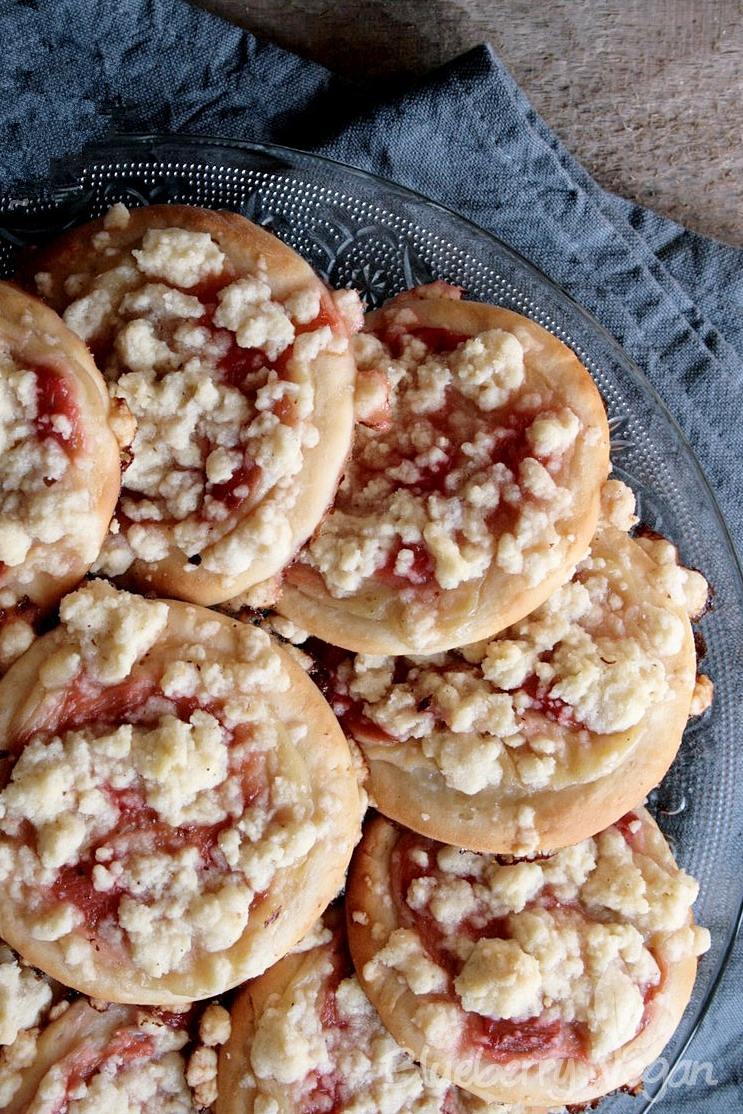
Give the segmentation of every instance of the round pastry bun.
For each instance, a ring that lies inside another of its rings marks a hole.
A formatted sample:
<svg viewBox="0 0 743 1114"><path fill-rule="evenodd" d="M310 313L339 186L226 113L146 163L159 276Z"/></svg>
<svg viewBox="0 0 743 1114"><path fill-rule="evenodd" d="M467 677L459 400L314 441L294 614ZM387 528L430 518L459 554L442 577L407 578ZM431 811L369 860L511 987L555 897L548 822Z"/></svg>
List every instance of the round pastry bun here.
<svg viewBox="0 0 743 1114"><path fill-rule="evenodd" d="M460 300L442 282L404 293L368 315L363 331L393 342L401 335L448 335L462 342L499 329L516 337L523 349L525 381L504 405L476 418L480 431L501 425L507 429L514 402L541 412L571 409L581 427L572 450L549 465L556 488L569 493L568 507L545 513L555 534L547 542L531 539L532 550L545 563L539 574L505 570L507 566L491 558L484 574L461 580L457 586L443 588L433 574L424 581L405 582L371 574L353 590L333 592L307 554L325 536L332 553L336 520L344 542L356 528L360 534L367 511L354 506L354 457L335 503L310 544L287 569L276 609L308 632L332 644L357 652L388 654L433 654L490 636L529 613L567 577L588 546L598 520L600 490L609 470L609 432L606 414L599 392L585 367L562 341L528 318L502 307ZM379 433L380 442L395 446L397 429L403 432L418 416L401 402ZM385 502L373 510L380 537L394 524L384 519ZM473 428L465 424L458 435L452 422L448 438L474 438ZM475 403L463 398L462 412L469 423ZM497 548L501 526L490 526ZM383 365L375 374L386 376Z"/></svg>
<svg viewBox="0 0 743 1114"><path fill-rule="evenodd" d="M286 955L261 975L251 980L238 990L230 1006L230 1036L219 1052L215 1114L247 1114L252 1111L259 1092L251 1066L251 1052L259 1023L267 1008L274 1012L281 1027L283 1009L292 1005L284 996L291 994L296 983L295 996L303 999L309 1011L321 1013L322 1002L308 1001L303 985L307 980L302 975L316 956L318 948L327 953L328 979L330 979L339 959L332 938L309 949L302 945ZM272 1097L282 1114L301 1114L296 1106L297 1088L291 1084L277 1085L270 1087ZM323 920L335 921L338 928L342 922L342 915L335 906L332 913L326 910ZM277 1057L292 1057L292 1048L276 1048ZM298 1091L304 1090L300 1079Z"/></svg>
<svg viewBox="0 0 743 1114"><path fill-rule="evenodd" d="M185 1057L180 1056L176 1066L173 1061L174 1052L189 1039L187 1033L178 1034L168 1022L134 1007L116 1004L94 1004L80 997L68 1005L43 1027L36 1042L33 1059L21 1067L17 1076L19 1083L8 1104L3 1106L4 1114L27 1114L29 1110L49 1109L50 1095L55 1101L54 1109L66 1111L72 1096L81 1098L81 1084L87 1090L101 1071L106 1077L107 1088L113 1087L120 1099L122 1094L117 1087L117 1072L135 1073L141 1079L138 1088L130 1082L132 1089L142 1093L141 1077L152 1067L152 1092L148 1097L149 1101L173 1102L176 1090L181 1101L191 1103L191 1092L185 1078L186 1066Z"/></svg>
<svg viewBox="0 0 743 1114"><path fill-rule="evenodd" d="M0 737L4 754L0 783L8 809L0 830L5 879L0 934L26 961L68 986L105 1001L174 1006L217 995L262 972L295 945L341 888L360 826L360 795L348 744L329 706L293 656L261 630L184 601L144 600L95 580L62 601L62 624L37 640L0 681ZM70 850L65 835L80 810L80 796L95 803L125 793L118 814L99 811ZM123 879L110 908L95 871L112 864ZM41 772L22 775L20 764L27 747L41 747ZM215 716L222 745L196 732L207 727ZM50 783L43 806L34 794L38 776ZM157 856L164 846L169 873L152 875L167 868ZM105 764L111 754L131 770ZM130 654L121 668L116 658Z"/></svg>
<svg viewBox="0 0 743 1114"><path fill-rule="evenodd" d="M395 887L395 851L406 830L378 815L369 821L350 868L346 900L348 935L353 961L363 987L396 1040L424 1063L486 1100L542 1105L588 1103L614 1089L637 1086L643 1072L671 1040L690 998L696 974L697 956L709 945L704 932L694 928L690 909L681 929L655 931L646 942L660 971L660 981L648 996L637 1034L614 1051L598 1059L566 1042L566 1054L560 1054L559 1044L537 1053L517 1049L518 1017L511 1023L512 1029L501 1054L491 1055L487 1042L466 1039L467 1013L454 989L414 992L404 975L375 959L397 930L411 927L410 911ZM630 841L634 854L652 862L654 868L672 877L683 876L662 833L646 809L639 807L621 821L635 829ZM602 908L598 916L604 920L622 925L623 918ZM438 1026L433 1019L439 1010L442 1018ZM415 945L408 946L411 955L417 956Z"/></svg>
<svg viewBox="0 0 743 1114"><path fill-rule="evenodd" d="M124 403L111 401L102 375L85 345L48 306L12 283L0 282L0 370L9 399L4 406L4 422L10 422L13 409L24 427L37 425L36 437L8 427L0 460L2 499L0 503L0 596L3 619L0 634L0 668L6 667L19 651L11 627L30 616L30 625L48 614L68 590L80 582L96 559L113 515L121 484L122 450L134 435L134 424ZM57 441L57 460L46 459L40 446L49 439ZM36 374L36 405L28 397L28 381L17 381L28 373Z"/></svg>
<svg viewBox="0 0 743 1114"><path fill-rule="evenodd" d="M578 566L576 583L594 575L609 585L600 620L593 616L588 631L611 657L626 648L629 669L650 648L647 670L662 671L663 687L645 701L643 713L626 729L604 734L573 721L571 704L559 705L546 730L558 736L551 774L536 786L527 780L507 779L523 755L520 749L509 758L509 739L503 745L504 780L471 793L448 783L438 764L423 751L431 745L432 727L421 737L400 744L368 718L369 713L341 721L361 750L368 768L367 789L379 812L429 837L476 851L520 855L546 851L582 841L620 818L658 784L676 758L690 714L697 675L696 646L690 617L682 600L669 595L665 574L639 542L621 530L603 525L594 537L589 560ZM508 696L514 706L518 739L542 736L542 720L536 719L528 682L506 690L485 682L481 665L452 652L432 663L416 658L411 667L454 676L464 673L497 699ZM436 720L436 730L453 743L462 738L467 752L459 752L459 767L476 763L479 746L487 763L493 738L472 728L456 735L444 720ZM534 627L544 638L544 607L495 638L519 648L523 628ZM613 701L633 699L611 673L605 683ZM427 702L434 712L437 696L413 689L413 701ZM399 697L403 725L408 724L410 697L407 691ZM658 648L671 624L677 633L667 649ZM619 644L609 636L621 621L623 634ZM569 656L568 667L577 671L578 651ZM595 664L589 657L584 666L588 675Z"/></svg>
<svg viewBox="0 0 743 1114"><path fill-rule="evenodd" d="M238 992L230 1008L231 1032L219 1053L215 1114L249 1114L267 1103L278 1114L302 1114L317 1110L324 1094L334 1094L344 1110L354 1106L360 1096L374 1096L375 1108L398 1114L413 1109L450 1114L547 1114L546 1110L514 1104L490 1104L415 1063L399 1048L358 986L348 987L354 973L347 946L344 908L341 901L328 909L308 940ZM298 1031L316 1034L319 1043L312 1048L320 1068L310 1061L305 1075L297 1079L300 1060L292 1037ZM266 1058L266 1048L274 1059L273 1074ZM340 1010L336 993L339 986L343 995ZM251 1056L259 1032L255 1059Z"/></svg>
<svg viewBox="0 0 743 1114"><path fill-rule="evenodd" d="M110 382L117 381L129 371L115 350L122 330L133 315L118 316L109 307L122 293L114 282L106 295L109 313L97 313L95 286L118 268L130 268L137 290L154 283L203 300L205 316L193 320L211 330L219 291L228 285L257 278L270 288L271 304L286 307L296 329L296 340L281 354L280 381L311 396L311 413L289 393L272 407L282 433L299 429L301 459L275 475L249 461L255 489L236 506L226 502L229 514L211 521L205 539L186 544L174 529L199 517L189 504L181 519L157 521L137 513L136 527L143 521L153 538L152 553L135 543L134 558L126 569L116 574L117 547L103 571L126 588L208 605L219 604L276 575L314 530L331 502L350 449L353 426L355 364L348 340L360 322L361 309L357 297L348 312L340 312L337 301L307 262L274 234L237 213L174 204L145 206L128 211L118 205L106 216L66 232L47 245L28 254L18 279L81 330ZM177 286L151 268L147 274L137 273L135 254L149 235L172 229L209 237L225 257L220 275L211 275L203 284ZM172 343L170 317L156 305L143 313L159 340ZM205 461L183 467L200 476L205 493L221 490L222 480L211 482ZM176 350L177 373L194 357L212 359L203 346L193 349ZM296 306L310 297L320 308L315 325L304 320ZM327 334L316 352L300 338L311 326ZM161 452L166 441L166 427L140 450L150 456ZM91 318L70 308L84 306L86 297L94 301ZM191 437L192 445L209 437L197 426ZM180 408L195 404L186 386ZM217 380L223 373L205 369L201 378ZM153 409L144 398L141 417L144 423ZM122 497L133 498L125 476ZM238 349L249 354L259 351L246 343ZM133 456L138 459L140 441L134 441ZM251 405L250 387L243 388ZM238 416L236 428L247 422Z"/></svg>

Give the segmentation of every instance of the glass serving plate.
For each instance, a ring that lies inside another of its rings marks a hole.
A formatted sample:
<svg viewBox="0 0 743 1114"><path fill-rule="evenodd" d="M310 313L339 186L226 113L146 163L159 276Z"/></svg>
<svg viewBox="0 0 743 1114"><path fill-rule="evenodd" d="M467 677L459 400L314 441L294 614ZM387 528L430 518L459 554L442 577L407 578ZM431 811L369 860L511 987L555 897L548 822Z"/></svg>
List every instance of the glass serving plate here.
<svg viewBox="0 0 743 1114"><path fill-rule="evenodd" d="M33 193L0 198L0 276L11 276L17 250L102 213L117 200L133 205L174 202L237 210L272 231L302 254L333 287L355 286L371 307L401 289L438 278L464 287L470 298L506 305L530 317L565 341L588 367L603 394L609 412L615 472L635 489L641 520L676 543L683 563L702 570L712 586L714 606L699 624L703 653L702 668L716 684L713 708L688 727L676 763L648 802L683 867L701 882L695 917L712 932L712 949L702 958L692 999L673 1040L647 1074L644 1096L612 1095L601 1102L601 1111L619 1114L663 1108L663 1087L686 1054L694 1031L709 1008L739 921L743 891L743 758L743 672L737 659L743 640L743 585L735 553L713 496L688 444L652 386L599 324L537 270L495 238L432 202L365 173L289 149L202 138L144 136L120 140L88 150Z"/></svg>

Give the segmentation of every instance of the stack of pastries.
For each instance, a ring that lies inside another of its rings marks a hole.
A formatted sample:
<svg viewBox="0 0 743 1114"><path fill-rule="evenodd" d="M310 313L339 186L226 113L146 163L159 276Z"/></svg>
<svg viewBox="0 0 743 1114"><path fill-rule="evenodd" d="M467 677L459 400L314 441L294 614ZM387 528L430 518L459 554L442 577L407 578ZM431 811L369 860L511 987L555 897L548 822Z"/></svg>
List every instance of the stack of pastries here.
<svg viewBox="0 0 743 1114"><path fill-rule="evenodd" d="M473 301L443 281L406 291L367 314L354 290L330 290L294 250L238 214L178 206L117 206L24 256L13 282L0 283L0 1082L0 1112L28 1111L251 1114L505 1114L577 1108L617 1089L634 1089L680 1023L708 937L691 916L696 892L643 803L674 761L687 722L711 703L711 682L699 675L693 625L708 601L704 576L680 565L675 547L638 524L632 492L612 475L605 406L588 372L568 346L527 317Z"/></svg>

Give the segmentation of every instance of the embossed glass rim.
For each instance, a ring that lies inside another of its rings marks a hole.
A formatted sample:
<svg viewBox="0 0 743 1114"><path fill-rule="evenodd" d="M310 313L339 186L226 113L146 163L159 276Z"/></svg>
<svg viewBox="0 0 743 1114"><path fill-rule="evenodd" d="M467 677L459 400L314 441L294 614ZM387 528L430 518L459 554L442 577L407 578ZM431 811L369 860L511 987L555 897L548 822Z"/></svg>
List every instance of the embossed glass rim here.
<svg viewBox="0 0 743 1114"><path fill-rule="evenodd" d="M702 881L697 919L713 928L713 950L702 961L692 1003L663 1057L669 1071L653 1079L642 1101L616 1095L602 1101L601 1110L637 1112L662 1103L663 1088L711 1004L742 914L743 882L733 869L742 852L743 774L735 743L743 740L743 686L728 657L743 640L743 584L735 551L711 490L689 444L655 388L599 322L529 262L493 236L439 204L371 173L291 148L211 137L146 135L115 138L86 149L78 158L56 165L49 181L0 199L0 275L9 276L15 251L24 244L42 241L67 226L101 214L115 199L135 204L163 201L233 208L267 227L302 253L335 286L355 285L372 305L405 286L438 278L464 286L468 296L504 304L533 318L572 347L594 375L604 396L610 420L615 471L637 491L642 519L678 544L682 560L703 570L714 586L715 606L699 625L708 648L703 665L713 676L718 691L714 709L689 729L676 762L650 802L683 865ZM700 841L689 843L700 820L713 822L714 848L699 863ZM709 859L716 858L717 874L709 868Z"/></svg>

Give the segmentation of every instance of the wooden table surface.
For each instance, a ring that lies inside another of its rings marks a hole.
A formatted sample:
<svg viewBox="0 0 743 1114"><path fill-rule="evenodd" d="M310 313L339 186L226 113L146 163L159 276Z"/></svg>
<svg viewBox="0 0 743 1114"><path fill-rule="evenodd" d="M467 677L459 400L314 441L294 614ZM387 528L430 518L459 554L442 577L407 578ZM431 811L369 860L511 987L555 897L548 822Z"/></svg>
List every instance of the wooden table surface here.
<svg viewBox="0 0 743 1114"><path fill-rule="evenodd" d="M333 0L193 0L262 37L343 74L381 86L394 77L423 74L477 44L488 41L544 120L601 185L702 233L743 247L743 0Z"/></svg>

